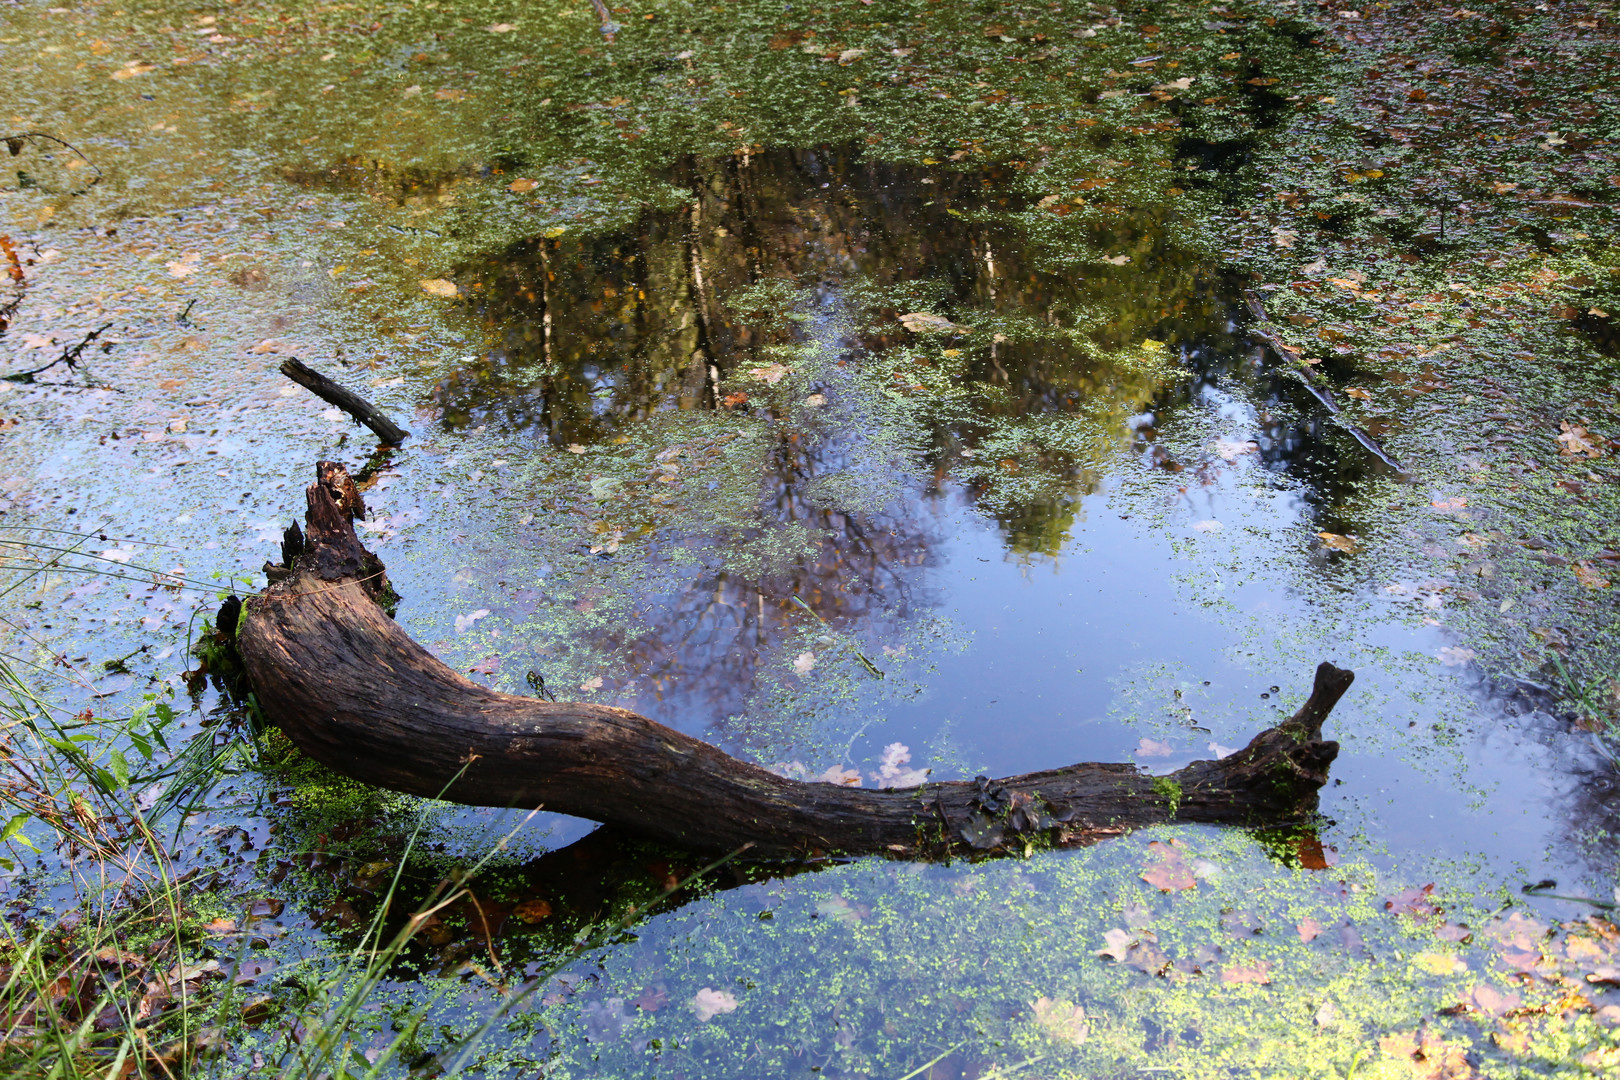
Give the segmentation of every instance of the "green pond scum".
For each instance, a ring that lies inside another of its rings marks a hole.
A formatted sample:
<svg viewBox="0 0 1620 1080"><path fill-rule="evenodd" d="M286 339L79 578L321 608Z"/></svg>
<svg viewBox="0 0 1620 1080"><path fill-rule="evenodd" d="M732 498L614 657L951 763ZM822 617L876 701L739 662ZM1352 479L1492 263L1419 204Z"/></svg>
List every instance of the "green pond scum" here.
<svg viewBox="0 0 1620 1080"><path fill-rule="evenodd" d="M1342 1078L1606 1077L1620 1073L1620 688L1616 201L1620 199L1620 13L1612 3L1005 2L998 0L77 3L0 9L0 760L0 1075L357 1077ZM502 691L626 706L794 778L885 786L1029 771L1078 760L1135 761L1171 808L1184 793L1164 772L1233 750L1294 711L1323 658L1358 672L1327 730L1342 746L1317 819L1258 832L1183 826L945 866L830 858L795 867L704 861L531 808L475 809L369 789L303 760L229 673L219 601L258 590L318 458L365 470L362 539L386 561L406 630L457 669ZM276 373L294 355L369 398L414 434L389 449Z"/></svg>

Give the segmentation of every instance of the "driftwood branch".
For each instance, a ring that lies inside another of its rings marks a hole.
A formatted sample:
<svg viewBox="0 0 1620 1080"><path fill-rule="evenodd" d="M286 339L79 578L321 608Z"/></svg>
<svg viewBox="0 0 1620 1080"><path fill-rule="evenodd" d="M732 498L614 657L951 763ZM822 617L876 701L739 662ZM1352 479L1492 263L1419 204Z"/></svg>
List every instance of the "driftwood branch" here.
<svg viewBox="0 0 1620 1080"><path fill-rule="evenodd" d="M399 445L410 433L396 426L385 414L363 398L305 365L294 357L283 361L280 372L307 389L318 397L342 410L369 428L386 444Z"/></svg>
<svg viewBox="0 0 1620 1080"><path fill-rule="evenodd" d="M751 857L790 858L833 853L934 857L965 851L1016 848L1038 835L1058 844L1083 844L1136 827L1170 821L1270 825L1300 820L1313 810L1338 744L1320 739L1323 722L1354 676L1325 662L1318 668L1311 697L1292 719L1258 734L1245 748L1219 761L1197 761L1166 777L1150 777L1129 763L1084 763L1002 779L930 783L911 789L877 790L786 779L627 710L588 703L557 703L499 693L465 679L412 640L383 609L394 598L381 562L361 545L351 523L362 507L342 467L323 461L308 492L303 534L288 531L287 566L275 567L277 580L247 605L238 643L258 704L301 750L337 772L377 786L424 796L437 796L472 805L539 807L602 821L635 835L709 853L751 845Z"/></svg>
<svg viewBox="0 0 1620 1080"><path fill-rule="evenodd" d="M1247 306L1256 323L1251 329L1254 334L1269 345L1308 392L1355 441L1389 467L1404 476L1410 473L1368 433L1348 419L1323 378L1310 370L1297 348L1287 344L1273 328L1264 307L1254 293L1246 290L1244 294Z"/></svg>

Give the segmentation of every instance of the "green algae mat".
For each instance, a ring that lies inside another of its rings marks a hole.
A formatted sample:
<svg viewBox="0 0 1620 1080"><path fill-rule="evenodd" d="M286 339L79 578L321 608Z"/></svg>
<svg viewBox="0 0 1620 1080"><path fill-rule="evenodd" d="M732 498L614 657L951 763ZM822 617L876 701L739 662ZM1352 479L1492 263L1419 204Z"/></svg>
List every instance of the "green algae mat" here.
<svg viewBox="0 0 1620 1080"><path fill-rule="evenodd" d="M0 13L0 614L8 676L1 749L0 1069L18 1076L929 1077L1601 1077L1620 1069L1620 859L1617 464L1620 435L1616 9L1602 4L978 3L243 3L11 4ZM800 779L891 787L1095 761L1132 761L1155 775L1229 752L1297 707L1322 659L1358 672L1327 730L1343 746L1317 820L1282 832L1157 828L1085 848L931 866L875 860L712 866L550 813L477 811L360 788L300 760L225 676L209 620L223 595L259 589L318 458L366 469L364 539L387 563L406 630L468 676L507 691L622 705ZM392 450L277 373L294 356L371 399L413 435Z"/></svg>

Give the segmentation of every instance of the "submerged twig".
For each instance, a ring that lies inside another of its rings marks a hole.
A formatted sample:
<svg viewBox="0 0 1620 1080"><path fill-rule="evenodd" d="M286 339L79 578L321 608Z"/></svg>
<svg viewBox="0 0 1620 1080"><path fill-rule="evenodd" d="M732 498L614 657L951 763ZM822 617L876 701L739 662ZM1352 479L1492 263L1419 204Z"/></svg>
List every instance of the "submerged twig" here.
<svg viewBox="0 0 1620 1080"><path fill-rule="evenodd" d="M64 349L60 356L43 366L26 371L0 376L4 380L27 384L33 384L35 376L63 363L71 370L76 370L84 350L106 330L113 326L113 322L107 322L84 336L79 342ZM117 389L112 387L99 387L103 389Z"/></svg>
<svg viewBox="0 0 1620 1080"><path fill-rule="evenodd" d="M1244 295L1248 308L1258 324L1253 330L1255 334L1271 346L1305 388L1328 412L1337 423L1353 437L1355 441L1385 464L1404 476L1410 473L1363 429L1349 422L1328 388L1320 384L1307 369L1297 349L1286 344L1272 328L1265 310L1253 293L1245 290Z"/></svg>
<svg viewBox="0 0 1620 1080"><path fill-rule="evenodd" d="M867 670L875 677L881 679L885 677L885 673L874 664L865 654L855 649L855 654ZM815 618L826 628L831 629L830 625L803 600L796 594L791 597L795 604Z"/></svg>
<svg viewBox="0 0 1620 1080"><path fill-rule="evenodd" d="M57 144L70 150L94 172L94 177L84 187L73 192L79 195L101 181L103 177L101 171L88 156L72 144L58 137L39 132L25 132L20 134L0 137L0 142L4 142L12 157L19 155L24 144L43 139Z"/></svg>

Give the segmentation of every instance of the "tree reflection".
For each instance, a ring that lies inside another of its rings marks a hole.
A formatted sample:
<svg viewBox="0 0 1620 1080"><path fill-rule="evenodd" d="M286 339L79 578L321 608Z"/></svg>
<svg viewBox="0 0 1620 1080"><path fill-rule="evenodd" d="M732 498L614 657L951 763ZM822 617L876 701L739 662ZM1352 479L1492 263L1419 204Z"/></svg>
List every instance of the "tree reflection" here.
<svg viewBox="0 0 1620 1080"><path fill-rule="evenodd" d="M1107 234L1065 232L1061 212L1022 192L1019 168L929 169L871 161L844 147L682 160L668 174L678 206L644 211L631 229L596 237L550 236L527 240L458 275L493 347L443 380L434 394L447 425L488 424L531 433L558 447L618 444L679 413L769 416L768 447L758 460L756 520L723 535L698 528L639 554L648 571L638 605L655 616L596 631L593 646L622 657L659 718L741 716L758 686L756 666L806 624L792 597L800 597L835 628L857 626L867 640L899 640L900 626L926 603L924 571L940 546L935 499L949 488L980 498L1001 482L1024 487L988 505L1015 551L1055 554L1106 457L1125 441L1123 417L1141 410L1161 388L1152 377L1112 362L1110 350L1134 346L1167 321L1209 337L1225 331L1225 305L1165 243L1153 215L1120 212ZM867 380L835 406L811 414L749 400L736 381L794 345L822 350L827 393ZM675 545L723 551L791 526L814 540L814 553L784 568L750 572L727 556L676 569ZM1048 436L1049 421L1083 414L1109 417L1086 446ZM1095 246L1133 252L1129 266L1075 263L1073 252ZM945 479L979 447L995 457L964 486ZM937 335L908 331L899 317L920 310L950 321ZM879 492L862 500L846 497L852 488Z"/></svg>

